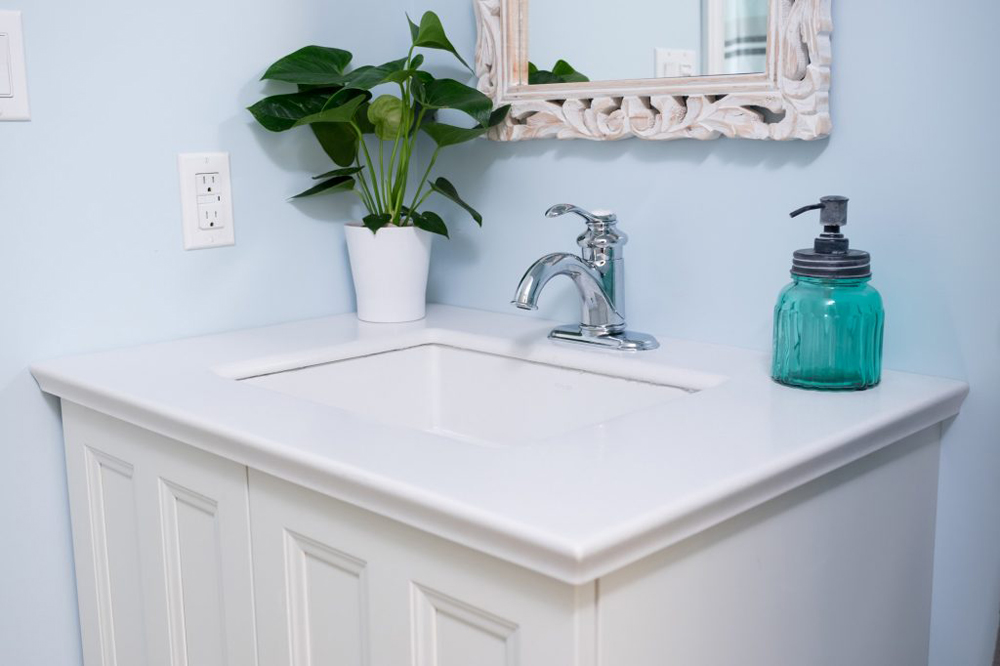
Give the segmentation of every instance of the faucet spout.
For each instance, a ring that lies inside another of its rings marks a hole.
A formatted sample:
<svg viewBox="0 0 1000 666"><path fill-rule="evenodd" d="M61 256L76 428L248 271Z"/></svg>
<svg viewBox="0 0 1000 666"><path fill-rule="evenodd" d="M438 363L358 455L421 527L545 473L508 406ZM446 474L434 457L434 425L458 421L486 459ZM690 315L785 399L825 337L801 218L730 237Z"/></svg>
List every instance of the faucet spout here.
<svg viewBox="0 0 1000 666"><path fill-rule="evenodd" d="M620 331L625 327L625 319L620 313L604 285L605 277L588 262L578 256L567 253L554 253L542 257L530 267L522 278L516 290L512 304L521 309L530 310L537 309L537 299L545 285L554 277L564 275L570 278L578 289L582 302L582 327L596 334L608 334Z"/></svg>

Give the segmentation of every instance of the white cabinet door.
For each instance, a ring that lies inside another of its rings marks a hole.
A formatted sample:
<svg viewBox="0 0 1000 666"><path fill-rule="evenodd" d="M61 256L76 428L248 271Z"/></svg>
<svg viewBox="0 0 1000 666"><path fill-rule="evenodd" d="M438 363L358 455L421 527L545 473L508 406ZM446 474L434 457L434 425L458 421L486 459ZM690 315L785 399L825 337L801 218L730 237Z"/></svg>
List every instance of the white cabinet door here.
<svg viewBox="0 0 1000 666"><path fill-rule="evenodd" d="M86 666L242 666L256 664L246 468L66 401L63 408L77 581Z"/></svg>
<svg viewBox="0 0 1000 666"><path fill-rule="evenodd" d="M594 585L575 588L253 470L249 473L260 665L270 666L594 666Z"/></svg>

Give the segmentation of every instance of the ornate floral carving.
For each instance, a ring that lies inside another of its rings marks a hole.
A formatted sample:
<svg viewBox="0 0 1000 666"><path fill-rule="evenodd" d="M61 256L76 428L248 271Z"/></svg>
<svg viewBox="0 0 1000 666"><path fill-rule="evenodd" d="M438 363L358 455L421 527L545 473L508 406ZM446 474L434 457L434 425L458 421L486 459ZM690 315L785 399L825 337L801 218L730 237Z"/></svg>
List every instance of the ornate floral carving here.
<svg viewBox="0 0 1000 666"><path fill-rule="evenodd" d="M771 34L771 45L776 49L767 83L752 92L727 92L724 88L715 94L685 94L684 89L657 90L655 81L651 82L648 95L596 94L592 97L528 99L508 95L503 66L513 66L509 59L517 56L511 36L504 33L505 10L520 12L520 0L474 0L478 25L476 64L480 90L493 98L497 104L512 104L508 120L491 131L490 137L504 142L540 138L615 140L634 136L650 140L741 138L771 140L816 139L828 136L832 128L829 113L832 20L829 0L772 0L772 11L778 12L777 31ZM733 90L740 89L738 77L713 77L713 82L733 82Z"/></svg>

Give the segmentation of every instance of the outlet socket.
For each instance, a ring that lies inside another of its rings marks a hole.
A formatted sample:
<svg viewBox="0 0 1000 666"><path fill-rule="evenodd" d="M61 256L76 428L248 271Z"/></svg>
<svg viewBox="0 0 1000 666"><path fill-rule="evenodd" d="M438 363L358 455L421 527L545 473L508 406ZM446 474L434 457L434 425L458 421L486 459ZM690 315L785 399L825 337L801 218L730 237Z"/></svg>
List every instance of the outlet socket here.
<svg viewBox="0 0 1000 666"><path fill-rule="evenodd" d="M235 241L229 159L228 153L189 153L179 155L178 160L183 223L184 249L189 250L233 245Z"/></svg>

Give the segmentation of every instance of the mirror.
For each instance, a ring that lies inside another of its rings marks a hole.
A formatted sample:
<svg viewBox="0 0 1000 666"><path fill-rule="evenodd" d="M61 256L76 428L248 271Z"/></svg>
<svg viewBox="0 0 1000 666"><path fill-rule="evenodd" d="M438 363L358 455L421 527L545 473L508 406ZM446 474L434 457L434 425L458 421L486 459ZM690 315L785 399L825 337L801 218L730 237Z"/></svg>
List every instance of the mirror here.
<svg viewBox="0 0 1000 666"><path fill-rule="evenodd" d="M618 0L611 5L605 0L533 0L529 5L528 25L529 84L563 82L567 79L599 81L753 73L764 73L766 63L768 0L637 0Z"/></svg>
<svg viewBox="0 0 1000 666"><path fill-rule="evenodd" d="M832 20L829 0L544 0L473 0L478 28L476 67L480 90L492 98L496 106L511 105L506 121L490 130L491 140L512 141L542 138L612 140L634 137L653 140L736 138L765 140L820 139L831 134L829 103Z"/></svg>

